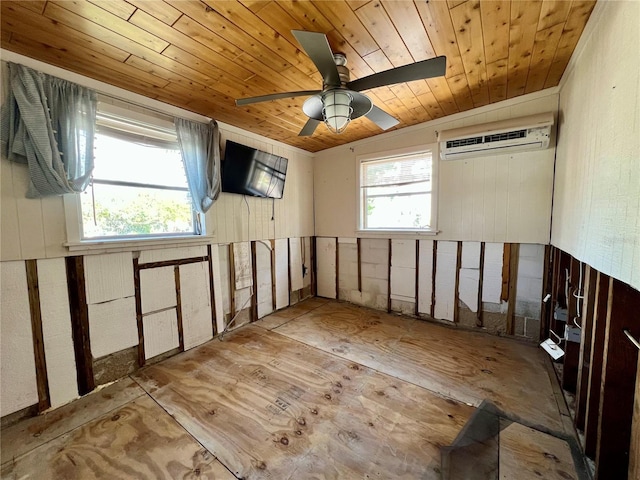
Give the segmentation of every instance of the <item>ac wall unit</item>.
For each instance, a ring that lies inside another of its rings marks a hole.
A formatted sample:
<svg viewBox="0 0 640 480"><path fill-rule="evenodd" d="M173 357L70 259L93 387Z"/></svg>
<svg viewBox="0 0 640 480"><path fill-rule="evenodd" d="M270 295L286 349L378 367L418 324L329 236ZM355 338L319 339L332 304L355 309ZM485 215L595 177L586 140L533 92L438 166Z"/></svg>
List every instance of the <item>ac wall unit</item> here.
<svg viewBox="0 0 640 480"><path fill-rule="evenodd" d="M443 131L438 133L438 141L440 145L440 156L442 160L453 160L472 157L503 154L515 152L544 149L549 146L551 130L554 120L553 112L524 117Z"/></svg>

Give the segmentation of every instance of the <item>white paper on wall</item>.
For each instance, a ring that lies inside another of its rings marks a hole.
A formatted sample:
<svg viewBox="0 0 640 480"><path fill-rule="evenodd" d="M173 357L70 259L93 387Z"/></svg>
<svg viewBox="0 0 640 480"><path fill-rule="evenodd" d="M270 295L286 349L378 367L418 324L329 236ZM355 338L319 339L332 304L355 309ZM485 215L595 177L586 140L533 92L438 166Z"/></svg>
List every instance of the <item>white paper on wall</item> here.
<svg viewBox="0 0 640 480"><path fill-rule="evenodd" d="M455 282L457 262L457 242L447 241L438 241L437 246L435 291L436 295L434 314L435 318L453 321L454 317L455 289Z"/></svg>
<svg viewBox="0 0 640 480"><path fill-rule="evenodd" d="M252 286L252 269L250 249L250 242L237 242L233 243L233 247L235 275L235 289L240 290Z"/></svg>
<svg viewBox="0 0 640 480"><path fill-rule="evenodd" d="M425 313L429 314L431 310L431 304L433 284L432 274L433 270L433 240L419 240L419 265L418 280L419 284L418 301L418 311L421 313Z"/></svg>
<svg viewBox="0 0 640 480"><path fill-rule="evenodd" d="M316 242L317 268L317 296L336 299L336 239L329 237L317 237Z"/></svg>
<svg viewBox="0 0 640 480"><path fill-rule="evenodd" d="M148 315L143 317L144 338L145 352L145 358L149 359L173 349L179 347L179 340L177 324L177 317L176 308Z"/></svg>
<svg viewBox="0 0 640 480"><path fill-rule="evenodd" d="M391 265L391 298L393 299L412 302L415 301L415 276L416 244L415 240L402 240L392 239Z"/></svg>
<svg viewBox="0 0 640 480"><path fill-rule="evenodd" d="M459 279L458 298L473 312L478 312L478 300L480 257L480 242L463 242L462 246L461 265Z"/></svg>
<svg viewBox="0 0 640 480"><path fill-rule="evenodd" d="M166 267L144 269L140 270L140 290L142 309L143 314L167 308L177 306L175 275L174 265Z"/></svg>
<svg viewBox="0 0 640 480"><path fill-rule="evenodd" d="M135 295L134 288L133 259L130 252L109 254L89 255L84 257L84 266L87 301L88 304L95 304Z"/></svg>
<svg viewBox="0 0 640 480"><path fill-rule="evenodd" d="M289 260L291 279L291 291L297 291L303 289L302 262L302 244L300 238L289 238L289 251L290 253Z"/></svg>
<svg viewBox="0 0 640 480"><path fill-rule="evenodd" d="M280 309L289 305L289 275L288 271L289 267L288 262L287 239L275 239L275 246L276 270L276 309Z"/></svg>
<svg viewBox="0 0 640 480"><path fill-rule="evenodd" d="M256 241L256 247L257 289L257 298L258 318L261 318L273 312L272 295L272 284L271 261L271 246L269 242L265 241Z"/></svg>
<svg viewBox="0 0 640 480"><path fill-rule="evenodd" d="M25 265L25 261L12 261L8 262L0 262L0 284L2 288L0 303L0 326L1 330L0 341L1 348L0 379L0 411L2 416L9 414L38 403L38 399L34 353Z"/></svg>
<svg viewBox="0 0 640 480"><path fill-rule="evenodd" d="M208 262L180 265L180 278L181 306L183 326L184 345L185 351L205 342L211 338L213 334L211 305L210 300L210 291Z"/></svg>
<svg viewBox="0 0 640 480"><path fill-rule="evenodd" d="M482 301L485 302L499 304L502 288L502 274L504 243L485 243L485 249L483 273L483 284Z"/></svg>
<svg viewBox="0 0 640 480"><path fill-rule="evenodd" d="M138 335L135 302L135 296L98 304L88 305L89 327L91 347L93 358L99 358L112 353L120 351L138 344Z"/></svg>
<svg viewBox="0 0 640 480"><path fill-rule="evenodd" d="M221 276L220 248L216 245L212 245L211 252L211 256L213 271L214 295L216 322L216 332L222 332L224 328L223 292L223 286Z"/></svg>
<svg viewBox="0 0 640 480"><path fill-rule="evenodd" d="M66 268L64 258L37 260L38 281L41 309L43 336L51 407L55 407L65 404L78 396L77 376L67 286Z"/></svg>

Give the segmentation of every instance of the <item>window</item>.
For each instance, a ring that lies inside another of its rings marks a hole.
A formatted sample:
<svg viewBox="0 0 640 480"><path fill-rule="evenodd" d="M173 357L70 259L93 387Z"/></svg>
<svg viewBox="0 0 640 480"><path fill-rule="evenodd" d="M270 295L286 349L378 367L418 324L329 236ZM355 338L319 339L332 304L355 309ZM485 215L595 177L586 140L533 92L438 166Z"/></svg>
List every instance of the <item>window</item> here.
<svg viewBox="0 0 640 480"><path fill-rule="evenodd" d="M175 129L171 121L152 117L146 118L141 114L102 104L98 108L97 131L95 141L95 165L91 184L81 196L80 203L82 223L81 239L145 237L195 234L197 219L193 211Z"/></svg>
<svg viewBox="0 0 640 480"><path fill-rule="evenodd" d="M371 231L381 230L434 232L435 228L435 179L431 149L418 152L397 152L373 158L362 158L359 163L360 169L360 229Z"/></svg>

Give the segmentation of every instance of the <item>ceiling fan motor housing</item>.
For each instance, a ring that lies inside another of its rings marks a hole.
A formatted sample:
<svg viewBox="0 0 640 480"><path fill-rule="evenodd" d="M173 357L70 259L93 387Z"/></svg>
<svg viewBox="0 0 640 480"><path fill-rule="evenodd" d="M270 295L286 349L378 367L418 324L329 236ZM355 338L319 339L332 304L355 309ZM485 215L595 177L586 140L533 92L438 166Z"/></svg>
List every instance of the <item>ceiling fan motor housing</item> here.
<svg viewBox="0 0 640 480"><path fill-rule="evenodd" d="M333 56L339 76L341 85L342 86L346 85L350 80L350 72L346 66L347 62L346 56L341 53L334 53ZM324 85L324 88L338 86L336 85Z"/></svg>

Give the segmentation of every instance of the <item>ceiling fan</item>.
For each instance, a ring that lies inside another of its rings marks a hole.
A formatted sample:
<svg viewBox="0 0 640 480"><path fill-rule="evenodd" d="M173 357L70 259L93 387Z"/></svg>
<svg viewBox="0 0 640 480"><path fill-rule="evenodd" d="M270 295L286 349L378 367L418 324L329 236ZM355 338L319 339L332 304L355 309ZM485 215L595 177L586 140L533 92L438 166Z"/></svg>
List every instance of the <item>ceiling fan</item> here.
<svg viewBox="0 0 640 480"><path fill-rule="evenodd" d="M309 118L298 136L311 136L323 120L331 132L342 133L350 121L364 115L385 131L399 123L397 119L375 106L367 96L358 92L378 87L422 79L443 76L446 70L446 57L442 56L391 69L351 81L345 55L331 51L326 35L322 33L292 30L293 34L317 68L323 78L323 89L319 90L288 92L245 98L236 100L236 105L240 106L267 101L302 96L311 96L303 103L303 111Z"/></svg>

